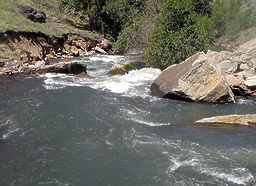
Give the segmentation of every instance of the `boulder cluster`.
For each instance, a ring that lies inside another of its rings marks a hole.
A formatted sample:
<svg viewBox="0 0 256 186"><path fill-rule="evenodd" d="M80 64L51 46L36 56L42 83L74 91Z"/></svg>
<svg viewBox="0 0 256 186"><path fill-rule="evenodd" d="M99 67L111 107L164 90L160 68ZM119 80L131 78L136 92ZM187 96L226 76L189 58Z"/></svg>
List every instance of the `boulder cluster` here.
<svg viewBox="0 0 256 186"><path fill-rule="evenodd" d="M220 52L208 51L206 54L203 52L198 53L179 64L173 65L164 70L154 81L151 86L151 91L152 95L173 99L181 99L199 102L207 102L218 103L235 102L235 96L249 96L256 95L256 39L254 39L242 45L234 52L224 51Z"/></svg>
<svg viewBox="0 0 256 186"><path fill-rule="evenodd" d="M199 102L224 103L231 102L236 103L235 96L256 96L256 39L254 39L237 48L234 52L226 51L219 52L209 51L206 54L203 52L198 53L179 64L172 65L161 73L154 81L151 86L151 91L152 95L156 95L161 97L173 99L181 99ZM256 126L256 114L249 114L245 115L234 115L218 116L202 119L195 122L196 124L217 125L237 125Z"/></svg>

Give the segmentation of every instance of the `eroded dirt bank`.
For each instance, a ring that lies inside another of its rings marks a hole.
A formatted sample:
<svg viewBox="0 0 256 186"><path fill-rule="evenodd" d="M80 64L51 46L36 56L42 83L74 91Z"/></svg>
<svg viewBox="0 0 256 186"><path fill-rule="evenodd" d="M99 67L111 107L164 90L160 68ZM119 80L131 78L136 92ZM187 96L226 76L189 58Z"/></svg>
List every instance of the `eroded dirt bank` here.
<svg viewBox="0 0 256 186"><path fill-rule="evenodd" d="M87 37L78 34L68 33L61 36L60 37L50 36L40 32L34 32L12 31L7 31L3 33L0 33L0 42L3 46L0 51L0 75L9 75L17 73L29 73L30 71L28 67L30 65L35 65L39 61L43 61L47 64L49 64L49 59L54 59L80 57L91 55L98 53L109 54L114 53L110 43L104 39L100 41ZM17 57L14 59L6 57L1 57L4 52L8 51L16 54Z"/></svg>

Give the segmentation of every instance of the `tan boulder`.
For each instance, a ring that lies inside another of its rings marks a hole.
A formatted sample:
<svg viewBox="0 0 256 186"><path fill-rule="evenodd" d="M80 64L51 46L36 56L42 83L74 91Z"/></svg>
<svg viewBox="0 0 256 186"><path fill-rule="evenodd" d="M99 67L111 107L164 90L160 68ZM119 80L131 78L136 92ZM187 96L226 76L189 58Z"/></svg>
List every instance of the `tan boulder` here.
<svg viewBox="0 0 256 186"><path fill-rule="evenodd" d="M217 65L218 57L214 52L206 54L202 52L194 55L189 58L183 62L179 64L173 65L168 68L161 73L154 81L151 86L151 94L154 96L158 96L173 99L182 99L195 101L212 102L216 103L235 102L234 96L229 86L229 85L221 71Z"/></svg>
<svg viewBox="0 0 256 186"><path fill-rule="evenodd" d="M207 118L202 119L195 122L195 123L200 124L224 124L241 125L251 125L256 124L256 114L248 114L246 115L231 115L219 116Z"/></svg>
<svg viewBox="0 0 256 186"><path fill-rule="evenodd" d="M123 66L119 64L114 64L111 68L108 73L108 75L114 76L115 75L125 75L127 72Z"/></svg>

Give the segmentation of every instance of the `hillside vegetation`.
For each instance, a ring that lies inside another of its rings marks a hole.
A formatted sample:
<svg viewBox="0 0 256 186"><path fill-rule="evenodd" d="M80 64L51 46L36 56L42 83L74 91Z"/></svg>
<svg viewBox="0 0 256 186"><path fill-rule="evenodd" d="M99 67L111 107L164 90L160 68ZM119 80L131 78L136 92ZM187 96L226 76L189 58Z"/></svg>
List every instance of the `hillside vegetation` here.
<svg viewBox="0 0 256 186"><path fill-rule="evenodd" d="M111 41L116 49L118 53L124 53L132 49L143 52L142 58L148 66L157 67L163 69L172 64L180 62L197 52L212 49L217 45L231 49L234 45L246 41L251 38L256 37L255 31L256 23L256 2L252 0L146 0L52 0L22 0L18 1L12 0L0 0L0 33L9 30L36 32L40 31L48 35L58 36L68 32L77 33L97 39L103 36ZM47 14L47 21L44 23L36 23L29 20L21 14L17 4L28 5L43 11ZM0 48L3 47L1 43Z"/></svg>
<svg viewBox="0 0 256 186"><path fill-rule="evenodd" d="M71 32L74 33L78 33L92 37L100 37L99 35L84 29L85 28L77 28L71 23L83 24L87 23L81 23L81 20L77 14L70 12L61 11L60 6L60 1L56 0L21 0L17 1L13 0L0 0L0 32L4 32L7 30L21 31L38 32L42 32L48 35L60 36L65 33ZM31 21L21 14L19 9L18 4L31 6L36 9L44 11L47 15L47 19L45 23L38 23Z"/></svg>
<svg viewBox="0 0 256 186"><path fill-rule="evenodd" d="M143 59L149 66L158 67L163 69L171 64L180 62L189 56L199 51L206 51L213 47L214 43L220 45L228 46L228 44L238 42L241 34L248 29L256 26L255 4L254 0L156 0L118 0L114 1L110 0L61 0L63 8L67 10L73 10L83 13L89 20L89 27L102 33L108 38L114 42L117 50L121 53L133 48L144 51ZM244 36L249 34L243 34Z"/></svg>

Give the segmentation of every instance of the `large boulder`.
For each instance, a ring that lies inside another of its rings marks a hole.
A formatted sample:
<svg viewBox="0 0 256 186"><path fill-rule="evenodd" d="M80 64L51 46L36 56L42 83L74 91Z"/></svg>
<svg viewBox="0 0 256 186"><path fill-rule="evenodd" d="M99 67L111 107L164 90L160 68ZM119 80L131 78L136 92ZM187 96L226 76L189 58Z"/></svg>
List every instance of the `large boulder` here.
<svg viewBox="0 0 256 186"><path fill-rule="evenodd" d="M249 114L245 115L232 115L218 116L214 117L206 118L199 120L198 120L194 123L201 124L225 124L242 125L251 125L256 124L256 114Z"/></svg>
<svg viewBox="0 0 256 186"><path fill-rule="evenodd" d="M34 22L42 23L46 22L47 17L45 13L43 11L35 9L29 6L19 5L18 6L19 8L21 13L28 19L29 19Z"/></svg>
<svg viewBox="0 0 256 186"><path fill-rule="evenodd" d="M209 102L218 103L235 102L234 96L224 76L221 71L217 65L217 61L218 61L216 53L213 52L208 54L202 52L194 55L189 58L182 63L173 65L168 68L161 73L154 81L151 86L151 94L154 96L158 96L173 99L181 99L195 101Z"/></svg>
<svg viewBox="0 0 256 186"><path fill-rule="evenodd" d="M57 73L74 74L81 74L82 72L86 72L87 68L87 65L85 63L71 62L60 62L62 63L58 63L50 65L46 65L43 67L37 70L38 73L51 73L49 72Z"/></svg>
<svg viewBox="0 0 256 186"><path fill-rule="evenodd" d="M114 76L115 75L125 75L127 72L123 66L119 64L114 64L111 68L108 73L108 75Z"/></svg>

